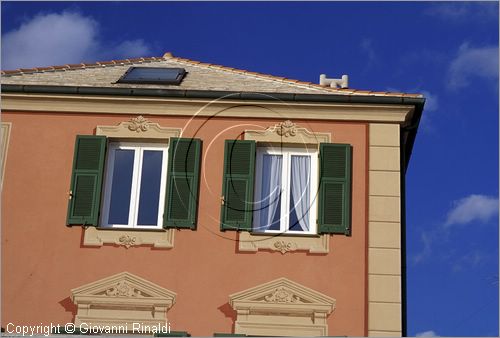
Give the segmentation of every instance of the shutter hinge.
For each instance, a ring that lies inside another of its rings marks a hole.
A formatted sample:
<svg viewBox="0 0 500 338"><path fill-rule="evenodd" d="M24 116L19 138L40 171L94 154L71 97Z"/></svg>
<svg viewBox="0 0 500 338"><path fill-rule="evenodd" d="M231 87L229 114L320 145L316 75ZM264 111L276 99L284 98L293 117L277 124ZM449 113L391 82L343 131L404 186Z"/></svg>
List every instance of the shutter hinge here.
<svg viewBox="0 0 500 338"><path fill-rule="evenodd" d="M221 196L220 199L221 205L224 206L225 204L225 196Z"/></svg>
<svg viewBox="0 0 500 338"><path fill-rule="evenodd" d="M73 193L71 189L68 193L68 199L71 200L73 196Z"/></svg>

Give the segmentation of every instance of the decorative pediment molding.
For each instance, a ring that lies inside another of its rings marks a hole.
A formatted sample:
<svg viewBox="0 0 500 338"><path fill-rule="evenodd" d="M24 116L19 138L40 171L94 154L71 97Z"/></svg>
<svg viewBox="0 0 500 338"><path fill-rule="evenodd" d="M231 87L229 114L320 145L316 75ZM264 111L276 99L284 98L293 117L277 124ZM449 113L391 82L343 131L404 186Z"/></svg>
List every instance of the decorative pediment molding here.
<svg viewBox="0 0 500 338"><path fill-rule="evenodd" d="M180 128L162 127L157 123L152 122L141 115L122 122L115 126L96 126L96 135L102 135L114 138L135 138L158 139L168 139L171 137L179 137L182 131Z"/></svg>
<svg viewBox="0 0 500 338"><path fill-rule="evenodd" d="M175 302L176 294L171 291L140 277L127 272L123 272L106 278L98 280L71 290L71 299L77 306L78 311L75 317L75 325L83 323L94 324L121 325L130 326L135 322L140 322L152 325L158 324L163 325L167 320L166 315L167 311Z"/></svg>
<svg viewBox="0 0 500 338"><path fill-rule="evenodd" d="M112 276L98 280L71 290L72 296L72 301L82 297L91 296L114 297L150 297L162 299L173 304L175 301L176 294L149 281L128 272L123 272Z"/></svg>
<svg viewBox="0 0 500 338"><path fill-rule="evenodd" d="M280 278L270 282L230 295L230 303L233 307L245 302L291 304L313 304L330 307L329 313L333 310L336 300L330 297L285 278Z"/></svg>
<svg viewBox="0 0 500 338"><path fill-rule="evenodd" d="M284 287L280 287L275 289L275 291L271 294L264 297L264 301L270 303L303 303L299 296L296 295L291 291Z"/></svg>
<svg viewBox="0 0 500 338"><path fill-rule="evenodd" d="M126 281L121 281L117 283L117 284L106 289L105 294L106 296L115 297L147 297L150 295L143 295L141 291L138 290L133 286Z"/></svg>
<svg viewBox="0 0 500 338"><path fill-rule="evenodd" d="M326 295L285 278L280 278L270 282L230 295L230 304L237 313L237 319L235 325L235 333L251 335L284 335L288 334L289 325L296 325L292 335L298 336L307 334L311 335L327 335L328 330L326 318L335 308L336 300Z"/></svg>
<svg viewBox="0 0 500 338"><path fill-rule="evenodd" d="M305 128L299 126L290 120L285 120L285 121L278 123L263 130L245 130L244 136L245 140L253 140L257 142L278 143L303 144L316 144L330 142L331 137L331 133L325 133L313 132Z"/></svg>

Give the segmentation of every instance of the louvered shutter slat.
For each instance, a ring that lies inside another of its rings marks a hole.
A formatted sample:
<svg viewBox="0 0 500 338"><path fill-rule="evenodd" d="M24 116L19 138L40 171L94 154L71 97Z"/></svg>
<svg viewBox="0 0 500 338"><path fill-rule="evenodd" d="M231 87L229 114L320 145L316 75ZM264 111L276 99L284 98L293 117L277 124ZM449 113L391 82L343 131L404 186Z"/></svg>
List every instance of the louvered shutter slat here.
<svg viewBox="0 0 500 338"><path fill-rule="evenodd" d="M165 201L164 228L187 228L195 230L198 205L198 199L200 168L201 148L201 140L188 138L172 138L170 142L169 151L167 182L167 192Z"/></svg>
<svg viewBox="0 0 500 338"><path fill-rule="evenodd" d="M319 233L333 233L351 235L350 215L351 197L351 161L352 147L348 144L334 144L322 143L320 146L320 180L318 217Z"/></svg>
<svg viewBox="0 0 500 338"><path fill-rule="evenodd" d="M96 136L78 135L76 139L71 182L71 192L68 206L67 225L98 225L99 211L102 185L104 166L106 141L106 137L102 136Z"/></svg>
<svg viewBox="0 0 500 338"><path fill-rule="evenodd" d="M221 230L240 230L251 231L252 227L253 197L255 162L255 141L227 140L225 143L224 165L221 214Z"/></svg>

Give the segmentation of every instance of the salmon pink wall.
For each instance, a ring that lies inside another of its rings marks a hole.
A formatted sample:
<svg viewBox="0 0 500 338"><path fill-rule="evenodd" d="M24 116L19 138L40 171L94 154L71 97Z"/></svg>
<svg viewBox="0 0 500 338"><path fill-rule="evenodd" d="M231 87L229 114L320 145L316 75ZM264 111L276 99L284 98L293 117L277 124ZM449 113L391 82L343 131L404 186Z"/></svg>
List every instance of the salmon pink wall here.
<svg viewBox="0 0 500 338"><path fill-rule="evenodd" d="M366 336L366 303L367 153L366 140L367 126L362 123L341 123L293 120L299 125L315 132L331 132L332 142L349 143L353 145L352 236L335 235L330 238L330 252L326 254L259 252L238 252L237 232L219 232L220 199L222 183L224 139L240 138L244 129L266 128L283 120L275 120L228 118L196 119L187 124L187 118L149 116L150 120L163 126L184 128L183 137L195 137L203 139L203 156L197 230L176 230L173 249L152 249L149 245L127 248L108 245L96 248L82 246L83 228L65 226L68 196L75 138L76 134L94 134L96 125L115 125L132 117L125 115L3 112L2 120L12 124L2 196L2 328L10 322L17 324L62 324L73 321L76 310L69 298L71 289L123 271L128 271L177 293L176 302L167 314L172 330L184 330L198 336L210 336L215 332L232 332L235 314L228 303L229 295L281 277L285 277L336 299L336 310L328 317L329 335Z"/></svg>

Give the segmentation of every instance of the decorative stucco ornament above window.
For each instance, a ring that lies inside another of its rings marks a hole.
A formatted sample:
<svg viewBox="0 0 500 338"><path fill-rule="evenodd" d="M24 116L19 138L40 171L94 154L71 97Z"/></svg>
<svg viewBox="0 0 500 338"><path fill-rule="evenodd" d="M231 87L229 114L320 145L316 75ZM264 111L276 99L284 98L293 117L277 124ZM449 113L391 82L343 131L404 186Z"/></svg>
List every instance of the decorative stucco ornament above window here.
<svg viewBox="0 0 500 338"><path fill-rule="evenodd" d="M128 126L129 130L139 132L143 132L148 130L149 128L149 124L152 123L141 115L137 117L130 120Z"/></svg>
<svg viewBox="0 0 500 338"><path fill-rule="evenodd" d="M230 304L237 313L235 325L235 334L271 336L324 336L328 334L327 316L335 309L336 300L319 292L285 278L280 278L273 281L230 295Z"/></svg>
<svg viewBox="0 0 500 338"><path fill-rule="evenodd" d="M162 127L157 123L151 122L151 121L141 115L138 116L114 126L96 126L96 135L102 135L113 138L134 138L163 139L167 140L171 137L179 137L181 133L181 128Z"/></svg>
<svg viewBox="0 0 500 338"><path fill-rule="evenodd" d="M331 137L331 133L325 133L313 132L304 127L300 127L295 123L290 120L285 120L285 121L278 123L273 126L271 126L264 130L245 130L244 139L247 140L253 140L257 142L276 142L294 144L310 144L315 145L324 142L330 142Z"/></svg>
<svg viewBox="0 0 500 338"><path fill-rule="evenodd" d="M176 294L149 281L127 272L123 272L82 286L71 290L71 299L77 307L77 313L75 317L75 325L79 326L82 322L91 325L121 325L126 326L128 330L132 330L132 326L134 322L146 325L164 325L167 321L167 311L175 302Z"/></svg>

